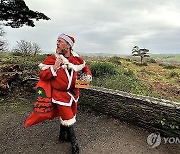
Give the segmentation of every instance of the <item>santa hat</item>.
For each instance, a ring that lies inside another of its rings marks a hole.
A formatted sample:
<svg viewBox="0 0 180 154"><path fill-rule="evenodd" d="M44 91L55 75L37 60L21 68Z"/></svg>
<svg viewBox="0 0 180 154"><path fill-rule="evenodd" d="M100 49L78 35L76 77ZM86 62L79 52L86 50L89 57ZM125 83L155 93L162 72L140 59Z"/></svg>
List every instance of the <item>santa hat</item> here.
<svg viewBox="0 0 180 154"><path fill-rule="evenodd" d="M59 35L58 38L62 38L69 43L72 48L75 42L74 38L71 36L67 35L63 33Z"/></svg>

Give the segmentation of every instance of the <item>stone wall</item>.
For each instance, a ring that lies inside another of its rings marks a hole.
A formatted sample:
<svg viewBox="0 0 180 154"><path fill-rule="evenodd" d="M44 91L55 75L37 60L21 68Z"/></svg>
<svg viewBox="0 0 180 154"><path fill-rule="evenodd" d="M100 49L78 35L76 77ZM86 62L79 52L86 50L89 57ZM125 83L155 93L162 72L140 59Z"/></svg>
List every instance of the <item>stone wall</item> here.
<svg viewBox="0 0 180 154"><path fill-rule="evenodd" d="M145 128L152 132L157 132L157 131L166 136L180 136L180 103L176 102L148 97L131 94L116 90L112 90L104 88L94 87L92 87L88 89L81 89L81 96L79 102L81 105L92 109L98 112L104 113L105 114L110 115L121 120L123 120Z"/></svg>

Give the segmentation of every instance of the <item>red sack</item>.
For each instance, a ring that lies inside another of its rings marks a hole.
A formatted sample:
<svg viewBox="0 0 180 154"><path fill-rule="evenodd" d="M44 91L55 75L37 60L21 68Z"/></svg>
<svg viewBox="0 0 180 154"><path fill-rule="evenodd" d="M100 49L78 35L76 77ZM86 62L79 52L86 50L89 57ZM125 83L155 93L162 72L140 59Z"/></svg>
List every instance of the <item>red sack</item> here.
<svg viewBox="0 0 180 154"><path fill-rule="evenodd" d="M34 109L30 115L26 120L25 124L24 125L25 127L29 127L30 126L41 122L48 119L52 119L58 116L59 116L58 111L56 106L57 105L52 103L51 94L51 86L49 81L44 81L40 80L37 84L36 87L36 91L34 101Z"/></svg>

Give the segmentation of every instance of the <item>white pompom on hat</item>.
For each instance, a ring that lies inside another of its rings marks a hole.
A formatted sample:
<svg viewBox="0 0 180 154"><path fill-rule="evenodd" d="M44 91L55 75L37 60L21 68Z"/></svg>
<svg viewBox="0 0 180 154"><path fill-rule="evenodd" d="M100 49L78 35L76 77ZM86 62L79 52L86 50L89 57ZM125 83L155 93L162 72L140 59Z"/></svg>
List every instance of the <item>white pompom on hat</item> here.
<svg viewBox="0 0 180 154"><path fill-rule="evenodd" d="M72 48L75 42L74 38L71 36L67 35L63 33L59 35L58 38L62 38L69 43Z"/></svg>

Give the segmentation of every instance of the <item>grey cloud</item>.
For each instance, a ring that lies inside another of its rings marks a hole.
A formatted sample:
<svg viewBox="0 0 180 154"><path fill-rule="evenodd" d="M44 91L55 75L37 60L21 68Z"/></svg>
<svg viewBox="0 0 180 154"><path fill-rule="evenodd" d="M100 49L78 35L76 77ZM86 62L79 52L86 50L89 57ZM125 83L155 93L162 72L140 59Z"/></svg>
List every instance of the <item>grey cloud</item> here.
<svg viewBox="0 0 180 154"><path fill-rule="evenodd" d="M168 30L170 31L163 30L159 31L156 33L152 35L147 38L140 41L139 43L141 46L145 46L150 49L154 52L158 52L171 53L180 53L180 51L179 42L178 42L180 39L180 29L178 30Z"/></svg>
<svg viewBox="0 0 180 154"><path fill-rule="evenodd" d="M152 1L144 0L115 0L111 1L107 0L78 0L74 1L60 0L55 0L52 2L41 0L32 0L27 2L28 6L32 9L44 12L47 15L51 17L51 21L42 21L36 22L36 27L34 28L25 27L19 30L11 30L7 28L8 38L11 44L12 41L22 39L28 39L39 44L45 52L54 51L56 39L60 32L64 32L73 35L76 39L75 49L79 51L88 52L112 52L117 53L122 52L127 53L131 53L131 50L134 45L139 45L146 48L149 48L153 51L163 52L164 51L171 51L172 48L174 52L179 52L179 48L178 44L179 40L179 35L180 22L176 18L180 17L180 1L176 0L150 0ZM168 16L168 12L173 14L172 16Z"/></svg>

